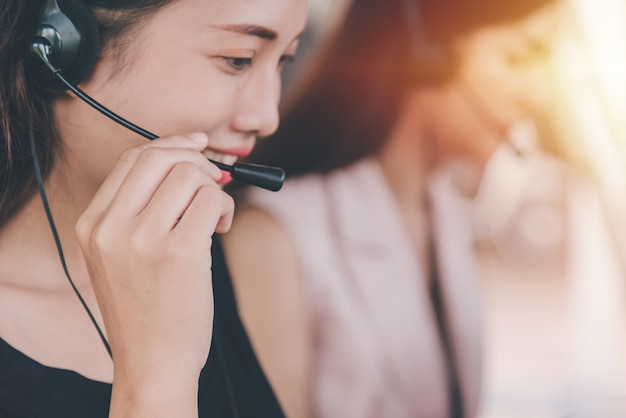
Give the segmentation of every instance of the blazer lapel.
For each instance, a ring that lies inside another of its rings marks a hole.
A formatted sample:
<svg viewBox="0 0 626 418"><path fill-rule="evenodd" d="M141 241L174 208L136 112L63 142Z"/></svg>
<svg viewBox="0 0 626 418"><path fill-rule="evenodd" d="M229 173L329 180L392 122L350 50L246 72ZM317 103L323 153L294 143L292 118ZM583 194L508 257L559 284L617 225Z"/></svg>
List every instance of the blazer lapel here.
<svg viewBox="0 0 626 418"><path fill-rule="evenodd" d="M435 322L425 281L417 262L417 254L405 230L393 196L377 162L365 161L352 168L348 175L336 174L329 183L329 201L334 215L338 244L347 270L346 275L354 291L362 300L364 311L369 317L373 331L379 335L377 342L386 358L394 380L400 384L400 389L416 393L433 393L435 382L427 377L429 373L424 367L436 367L421 360L418 356L433 352L435 356L441 353L436 336ZM417 318L425 319L425 325L417 325ZM418 396L411 396L417 402ZM416 359L412 363L406 359Z"/></svg>
<svg viewBox="0 0 626 418"><path fill-rule="evenodd" d="M478 287L469 219L465 207L468 202L459 195L453 184L451 170L442 170L434 175L429 183L431 204L433 235L440 289L447 330L463 404L464 416L471 417L476 415L480 396L481 374L482 342Z"/></svg>

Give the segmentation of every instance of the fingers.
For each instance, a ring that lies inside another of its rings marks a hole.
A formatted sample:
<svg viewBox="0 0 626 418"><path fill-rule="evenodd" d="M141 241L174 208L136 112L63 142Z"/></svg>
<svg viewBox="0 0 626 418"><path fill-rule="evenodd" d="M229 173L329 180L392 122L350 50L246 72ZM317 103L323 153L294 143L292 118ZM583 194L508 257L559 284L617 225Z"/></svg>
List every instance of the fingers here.
<svg viewBox="0 0 626 418"><path fill-rule="evenodd" d="M183 135L159 139L147 144L127 150L122 156L95 196L91 203L77 224L77 232L84 242L91 240L94 232L98 231L99 237L107 242L115 236L119 237L122 230L135 229L135 237L142 237L139 241L144 242L162 238L176 227L180 219L185 218L184 224L190 234L188 240L195 236L208 238L215 232L223 233L229 229L232 218L233 206L232 199L219 188L216 182L221 176L221 171L200 153L206 146L206 136L201 136L200 141ZM185 214L192 207L191 214ZM193 224L194 228L186 226Z"/></svg>
<svg viewBox="0 0 626 418"><path fill-rule="evenodd" d="M192 223L198 228L210 228L209 232L214 231L219 219L211 220L216 212L219 217L232 215L234 205L231 198L193 164L186 162L181 162L176 164L158 188L154 195L142 214L143 221L153 229L158 229L160 233L167 233L176 227L185 215L185 221ZM191 204L194 203L192 214L186 214ZM230 226L228 221L225 226ZM196 203L193 199L199 199Z"/></svg>
<svg viewBox="0 0 626 418"><path fill-rule="evenodd" d="M130 169L120 185L110 204L112 214L123 216L135 216L141 213L174 167L178 167L180 172L176 177L182 185L187 179L194 180L201 176L205 182L216 183L222 173L200 153L194 150L174 148L167 149L161 148L147 148L141 152L134 164Z"/></svg>
<svg viewBox="0 0 626 418"><path fill-rule="evenodd" d="M85 214L86 217L91 213L99 213L104 211L110 204L120 189L122 184L139 159L143 160L141 168L149 171L159 164L157 160L174 150L178 150L177 154L164 163L170 162L170 166L175 161L190 160L207 170L207 174L217 180L222 172L198 153L208 145L206 136L194 134L193 138L185 135L180 135L157 139L138 147L130 148L123 153L109 175L98 190ZM135 176L132 187L138 187L143 178L150 177L149 173L144 173L144 176ZM155 177L160 175L159 181L166 176L161 169L161 173L154 173ZM154 192L154 181L144 184L149 187L152 183L152 192ZM133 200L134 209L142 202ZM132 189L126 188L125 195L132 194ZM166 148L168 152L158 156L158 151L163 151ZM146 203L144 194L144 203Z"/></svg>
<svg viewBox="0 0 626 418"><path fill-rule="evenodd" d="M197 190L197 192L177 224L175 230L184 236L189 236L192 232L198 228L212 234L212 230L218 233L226 233L231 227L234 210L234 202L231 196L216 187L204 185Z"/></svg>

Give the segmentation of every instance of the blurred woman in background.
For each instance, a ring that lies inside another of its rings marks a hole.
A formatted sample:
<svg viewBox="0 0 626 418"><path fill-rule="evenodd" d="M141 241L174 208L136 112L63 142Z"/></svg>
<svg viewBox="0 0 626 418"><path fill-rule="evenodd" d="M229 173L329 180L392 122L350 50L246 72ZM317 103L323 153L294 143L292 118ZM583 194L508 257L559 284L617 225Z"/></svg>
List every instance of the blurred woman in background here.
<svg viewBox="0 0 626 418"><path fill-rule="evenodd" d="M465 209L477 191L481 169L497 153L513 158L519 154L507 139L515 126L543 105L545 59L549 54L560 6L557 0L522 0L510 3L497 0L389 0L354 0L343 23L288 102L281 129L252 155L250 160L282 166L290 177L279 195L248 190L241 193L238 215L224 241L242 316L260 359L289 417L473 417L478 413L481 387L481 322L470 225Z"/></svg>

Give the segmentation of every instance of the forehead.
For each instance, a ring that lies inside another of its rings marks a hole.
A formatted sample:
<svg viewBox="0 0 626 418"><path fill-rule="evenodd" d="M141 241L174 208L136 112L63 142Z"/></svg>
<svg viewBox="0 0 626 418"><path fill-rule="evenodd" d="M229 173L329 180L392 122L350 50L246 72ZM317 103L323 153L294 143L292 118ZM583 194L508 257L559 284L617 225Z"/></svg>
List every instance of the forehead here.
<svg viewBox="0 0 626 418"><path fill-rule="evenodd" d="M164 27L164 30L177 30L176 25L190 25L196 27L214 27L226 25L237 25L242 23L261 26L276 32L278 40L289 38L289 40L301 32L306 22L308 7L308 0L177 0L167 7L163 9L161 17L165 26L169 18L170 27Z"/></svg>
<svg viewBox="0 0 626 418"><path fill-rule="evenodd" d="M561 2L553 2L538 9L533 13L518 21L511 23L488 26L472 32L462 39L461 44L467 47L471 50L480 50L485 49L493 51L498 49L498 47L514 47L520 44L531 43L549 43L554 39L557 32L563 11Z"/></svg>
<svg viewBox="0 0 626 418"><path fill-rule="evenodd" d="M540 39L552 38L557 30L560 21L563 14L563 4L559 2L554 2L544 6L515 25L517 30L535 38L542 38Z"/></svg>

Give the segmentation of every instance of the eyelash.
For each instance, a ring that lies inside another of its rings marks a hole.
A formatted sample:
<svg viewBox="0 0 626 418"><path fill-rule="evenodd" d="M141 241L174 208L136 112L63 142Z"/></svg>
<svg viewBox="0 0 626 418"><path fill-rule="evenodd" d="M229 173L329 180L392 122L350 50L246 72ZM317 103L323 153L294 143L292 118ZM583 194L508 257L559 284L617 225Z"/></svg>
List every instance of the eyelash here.
<svg viewBox="0 0 626 418"><path fill-rule="evenodd" d="M230 67L234 70L239 72L244 70L252 65L252 58L232 57L223 57Z"/></svg>
<svg viewBox="0 0 626 418"><path fill-rule="evenodd" d="M228 64L234 71L239 72L243 71L248 67L252 66L253 62L253 58L231 57L223 57ZM286 65L293 63L295 57L291 55L284 55L280 58L278 67L281 72Z"/></svg>

